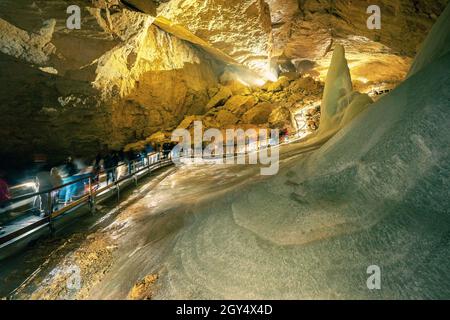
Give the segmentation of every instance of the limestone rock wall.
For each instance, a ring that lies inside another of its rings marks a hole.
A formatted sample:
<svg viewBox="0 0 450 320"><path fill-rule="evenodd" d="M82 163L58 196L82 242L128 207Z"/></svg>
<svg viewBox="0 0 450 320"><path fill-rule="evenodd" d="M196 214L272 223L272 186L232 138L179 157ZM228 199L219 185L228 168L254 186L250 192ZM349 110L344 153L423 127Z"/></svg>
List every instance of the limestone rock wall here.
<svg viewBox="0 0 450 320"><path fill-rule="evenodd" d="M0 165L10 170L15 167L29 166L35 154L45 154L50 161L61 162L67 155L95 155L101 143L108 141L108 136L111 126L111 110L98 99L98 92L92 88L90 84L82 81L72 80L42 71L26 64L15 58L0 53L0 96L2 101L0 105L0 115L1 119L0 134L2 138L0 142Z"/></svg>
<svg viewBox="0 0 450 320"><path fill-rule="evenodd" d="M0 64L2 71L0 77L0 112L3 124L0 128L0 134L6 138L1 140L0 155L2 165L7 167L20 162L29 163L35 154L45 154L50 162L60 162L67 156L93 157L106 143L110 148L123 148L126 144L146 137L159 130L171 130L187 115L202 114L209 99L208 88L217 86L219 76L223 71L223 65L199 48L164 31L152 24L154 17L133 11L111 2L74 1L82 6L82 28L78 30L68 30L65 25L66 9L71 2L59 0L51 1L38 0L17 2L6 0L1 3L0 26L2 33L0 40ZM14 9L24 18L24 22L14 13Z"/></svg>
<svg viewBox="0 0 450 320"><path fill-rule="evenodd" d="M275 69L278 73L295 71L309 74L324 81L331 58L333 49L336 44L343 45L346 49L354 82L377 84L384 82L395 84L404 79L413 58L427 33L447 4L448 0L427 0L421 1L399 0L385 0L371 3L366 0L263 0L238 0L170 0L160 5L155 23L178 36L202 45L224 59L228 57L269 78ZM376 4L381 7L382 25L380 30L369 30L366 23L369 16L366 11L370 4ZM272 61L267 67L267 58Z"/></svg>
<svg viewBox="0 0 450 320"><path fill-rule="evenodd" d="M347 57L350 62L350 70L355 81L379 83L384 81L397 83L404 79L412 60L426 35L447 4L449 0L426 0L422 1L396 0L377 1L373 3L363 0L338 0L334 1L316 0L267 0L272 14L273 45L271 54L276 64L285 69L294 68L303 72L308 72L324 81L332 54L332 49L336 43L346 47ZM368 30L366 23L369 16L366 11L370 4L379 5L381 10L381 30Z"/></svg>
<svg viewBox="0 0 450 320"><path fill-rule="evenodd" d="M207 44L221 51L239 63L244 65L263 74L269 70L269 54L272 41L272 32L269 5L263 0L207 0L203 1L183 0L172 0L159 8L159 16L166 18L173 23L184 27L187 31L204 40Z"/></svg>
<svg viewBox="0 0 450 320"><path fill-rule="evenodd" d="M181 123L179 128L189 128L195 120L203 122L204 128L264 128L269 128L288 129L292 133L296 125L293 121L294 115L300 110L310 106L316 106L320 101L323 91L323 84L310 77L301 77L297 75L291 75L291 77L281 76L277 82L269 82L265 85L261 87L247 87L241 85L238 91L239 84L232 81L222 81L217 88L209 90L214 93L209 104L211 107L204 115L193 117L188 116ZM171 137L167 132L166 136Z"/></svg>

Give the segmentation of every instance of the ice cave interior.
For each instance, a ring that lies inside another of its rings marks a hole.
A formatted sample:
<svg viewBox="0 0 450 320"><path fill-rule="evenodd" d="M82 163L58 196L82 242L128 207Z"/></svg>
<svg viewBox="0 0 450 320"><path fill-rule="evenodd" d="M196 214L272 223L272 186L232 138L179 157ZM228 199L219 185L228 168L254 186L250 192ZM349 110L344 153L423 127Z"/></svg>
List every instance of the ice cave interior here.
<svg viewBox="0 0 450 320"><path fill-rule="evenodd" d="M275 175L261 175L261 165L247 165L208 162L178 164L156 172L122 195L123 203L106 202L88 217L0 262L0 298L51 299L436 299L450 298L450 5L447 0L377 0L381 17L380 28L369 28L368 1L276 0L32 0L1 0L0 5L0 178L12 186L35 174L36 163L56 167L71 157L90 165L102 149L132 152L167 144L175 130L195 131L195 123L219 133L229 129L276 129L285 134L276 154L279 158ZM368 290L368 266L380 267L382 278L381 290ZM77 289L67 287L67 280L75 269L83 279ZM0 227L6 230L11 214L0 206Z"/></svg>

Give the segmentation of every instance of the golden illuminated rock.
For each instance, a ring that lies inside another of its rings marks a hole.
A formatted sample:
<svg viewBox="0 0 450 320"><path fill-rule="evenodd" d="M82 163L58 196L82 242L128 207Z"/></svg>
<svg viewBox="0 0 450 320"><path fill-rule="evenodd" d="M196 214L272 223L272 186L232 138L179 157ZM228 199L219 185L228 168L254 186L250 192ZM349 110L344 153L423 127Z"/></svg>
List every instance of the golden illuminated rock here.
<svg viewBox="0 0 450 320"><path fill-rule="evenodd" d="M158 276L156 275L148 275L143 279L135 284L131 290L128 295L128 299L135 300L150 300L152 297L152 290L154 285L158 278Z"/></svg>
<svg viewBox="0 0 450 320"><path fill-rule="evenodd" d="M346 46L347 58L351 61L350 70L354 80L360 79L364 82L380 82L388 80L398 82L403 79L416 52L418 47L426 34L445 7L447 0L434 1L430 0L418 2L407 0L385 0L376 2L380 6L382 17L382 25L380 30L368 30L366 23L369 16L366 12L369 2L360 0L350 2L344 1L328 1L306 0L301 2L294 0L268 0L272 16L273 40L272 57L277 58L273 62L290 60L300 72L315 74L324 80L331 57L331 49L335 43Z"/></svg>
<svg viewBox="0 0 450 320"><path fill-rule="evenodd" d="M189 128L194 121L201 120L201 116L189 115L191 116L186 116L183 120L178 126L177 128L181 129L185 129Z"/></svg>
<svg viewBox="0 0 450 320"><path fill-rule="evenodd" d="M291 114L288 108L287 108L283 106L279 106L271 112L270 117L269 115L268 121L269 125L274 128L283 128L289 126L291 123Z"/></svg>
<svg viewBox="0 0 450 320"><path fill-rule="evenodd" d="M289 80L287 77L283 76L281 76L276 82L270 83L269 83L264 87L263 88L270 92L277 92L281 91L289 86Z"/></svg>
<svg viewBox="0 0 450 320"><path fill-rule="evenodd" d="M233 94L230 88L226 87L221 87L217 94L209 101L206 107L207 111L208 110L214 107L225 104L225 103L232 95Z"/></svg>
<svg viewBox="0 0 450 320"><path fill-rule="evenodd" d="M254 106L257 102L257 100L252 96L242 96L238 95L230 98L226 103L224 107L226 109L238 116L242 116L247 110Z"/></svg>
<svg viewBox="0 0 450 320"><path fill-rule="evenodd" d="M252 92L250 88L250 87L247 86L238 81L234 80L226 82L226 87L230 89L233 95L250 95Z"/></svg>
<svg viewBox="0 0 450 320"><path fill-rule="evenodd" d="M268 121L269 117L272 112L275 106L269 103L260 103L254 107L249 110L243 115L242 120L243 123L259 125L257 124L266 124Z"/></svg>
<svg viewBox="0 0 450 320"><path fill-rule="evenodd" d="M221 0L207 1L185 0L172 0L160 9L159 16L164 17L172 23L182 27L191 33L203 40L209 45L219 50L238 62L256 70L264 72L268 70L269 53L271 44L271 24L269 7L264 0ZM183 33L183 29L179 28L177 34Z"/></svg>
<svg viewBox="0 0 450 320"><path fill-rule="evenodd" d="M231 112L229 110L223 109L217 113L216 119L219 124L219 128L223 128L229 125L233 125L237 123L239 119Z"/></svg>
<svg viewBox="0 0 450 320"><path fill-rule="evenodd" d="M38 0L22 7L13 1L7 0L1 3L0 19L8 18L0 27L5 26L5 34L0 35L0 42L5 41L0 58L2 69L0 79L3 84L1 91L3 102L1 108L2 116L11 125L0 130L8 136L18 128L17 134L2 143L2 153L12 151L24 155L23 159L30 159L34 153L48 153L56 156L51 161L62 161L66 155L94 155L104 145L118 150L130 143L146 138L161 130L173 130L186 115L204 114L209 99L208 88L218 86L218 76L224 72L221 64L190 43L169 34L152 24L155 17L121 8L113 8L111 3L102 3L82 9L82 30L67 30L65 26L67 2L55 0L50 7L47 2ZM50 20L48 27L41 28L43 24L30 23L35 20ZM26 97L19 102L15 99L16 95ZM16 17L12 14L15 10L21 15ZM28 65L29 60L40 65ZM17 112L22 112L23 117L17 117ZM35 119L30 125L29 118Z"/></svg>

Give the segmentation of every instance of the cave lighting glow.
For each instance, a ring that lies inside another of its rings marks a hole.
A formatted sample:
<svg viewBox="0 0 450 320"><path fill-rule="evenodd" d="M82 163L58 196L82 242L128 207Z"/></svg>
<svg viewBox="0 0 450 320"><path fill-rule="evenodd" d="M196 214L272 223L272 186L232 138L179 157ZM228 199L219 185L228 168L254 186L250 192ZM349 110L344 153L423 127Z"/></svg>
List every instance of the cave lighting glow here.
<svg viewBox="0 0 450 320"><path fill-rule="evenodd" d="M362 77L358 78L359 81L365 84L366 84L370 81L368 79L364 77Z"/></svg>
<svg viewBox="0 0 450 320"><path fill-rule="evenodd" d="M266 79L270 81L274 82L278 80L278 77L276 73L270 70L267 70L264 74L265 79Z"/></svg>

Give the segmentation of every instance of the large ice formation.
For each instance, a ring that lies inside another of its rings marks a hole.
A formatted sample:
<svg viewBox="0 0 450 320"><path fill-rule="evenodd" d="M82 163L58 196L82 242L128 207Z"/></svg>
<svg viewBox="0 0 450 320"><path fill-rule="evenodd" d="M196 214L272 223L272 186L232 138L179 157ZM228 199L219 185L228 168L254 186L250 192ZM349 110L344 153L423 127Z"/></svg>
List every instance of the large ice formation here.
<svg viewBox="0 0 450 320"><path fill-rule="evenodd" d="M321 124L327 125L335 115L339 112L338 101L342 98L353 92L353 88L350 73L345 55L345 51L343 45L336 45L334 50L329 69L327 74L321 108L322 113L321 116Z"/></svg>
<svg viewBox="0 0 450 320"><path fill-rule="evenodd" d="M345 48L341 45L336 45L334 49L329 69L326 78L323 97L321 107L321 111L320 128L316 135L311 140L316 141L333 135L342 128L367 107L373 101L369 96L353 90L352 81L347 61L345 57Z"/></svg>
<svg viewBox="0 0 450 320"><path fill-rule="evenodd" d="M448 146L450 142L449 75L450 53L409 79L394 91L374 104L318 150L307 155L294 157L287 161L279 175L269 180L240 189L205 209L196 212L191 222L179 231L174 248L165 259L161 287L156 298L430 298L448 298L450 294L448 267L450 263L450 156ZM382 273L382 290L367 290L367 268L372 265L380 266Z"/></svg>

